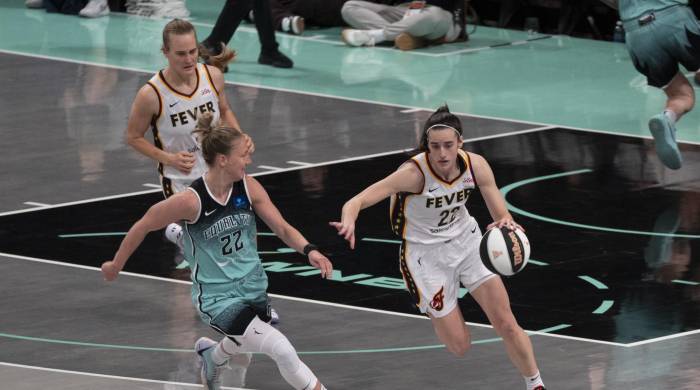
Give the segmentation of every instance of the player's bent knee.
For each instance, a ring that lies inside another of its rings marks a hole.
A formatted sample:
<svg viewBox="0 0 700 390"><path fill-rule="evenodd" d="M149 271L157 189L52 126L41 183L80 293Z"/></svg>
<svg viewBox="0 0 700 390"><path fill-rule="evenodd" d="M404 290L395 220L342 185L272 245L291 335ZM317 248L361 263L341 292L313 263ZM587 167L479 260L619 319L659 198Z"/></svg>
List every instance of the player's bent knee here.
<svg viewBox="0 0 700 390"><path fill-rule="evenodd" d="M516 321L511 319L512 320L495 321L493 325L495 330L497 334L504 338L508 338L517 335L523 331L517 323Z"/></svg>
<svg viewBox="0 0 700 390"><path fill-rule="evenodd" d="M448 343L446 345L448 351L457 357L461 357L465 355L472 345L468 337L467 339Z"/></svg>
<svg viewBox="0 0 700 390"><path fill-rule="evenodd" d="M293 388L301 390L312 389L316 386L318 380L308 367L299 359L295 349L284 335L272 326L255 317L250 323L243 337L235 337L241 344L243 349L250 352L260 352L265 354L275 361L281 374L284 378Z"/></svg>

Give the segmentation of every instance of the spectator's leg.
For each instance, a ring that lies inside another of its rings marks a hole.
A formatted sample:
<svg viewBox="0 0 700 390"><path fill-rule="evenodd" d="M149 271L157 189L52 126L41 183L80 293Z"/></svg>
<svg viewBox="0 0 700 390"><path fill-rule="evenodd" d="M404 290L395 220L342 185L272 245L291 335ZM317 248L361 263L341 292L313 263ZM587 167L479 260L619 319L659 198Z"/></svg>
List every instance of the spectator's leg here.
<svg viewBox="0 0 700 390"><path fill-rule="evenodd" d="M227 0L221 12L211 33L203 42L207 46L213 48L219 48L219 43L228 44L240 23L252 7L251 0Z"/></svg>
<svg viewBox="0 0 700 390"><path fill-rule="evenodd" d="M341 14L345 22L352 27L358 29L382 29L392 23L401 19L405 11L405 7L395 7L358 0L350 0L344 4L341 10Z"/></svg>
<svg viewBox="0 0 700 390"><path fill-rule="evenodd" d="M275 31L273 26L269 0L255 0L253 5L254 19L259 38L261 45L261 51L258 59L258 63L281 68L289 68L293 67L293 61L278 50L278 44L275 37Z"/></svg>

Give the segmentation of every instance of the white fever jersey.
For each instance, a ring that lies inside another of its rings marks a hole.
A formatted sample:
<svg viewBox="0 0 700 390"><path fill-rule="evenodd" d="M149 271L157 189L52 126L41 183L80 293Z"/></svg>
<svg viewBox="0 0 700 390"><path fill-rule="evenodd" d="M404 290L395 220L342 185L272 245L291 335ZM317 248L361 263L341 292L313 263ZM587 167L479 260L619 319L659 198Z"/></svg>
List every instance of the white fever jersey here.
<svg viewBox="0 0 700 390"><path fill-rule="evenodd" d="M459 150L457 162L460 170L460 175L451 182L447 182L441 179L430 165L427 153L421 153L411 158L407 163L414 163L422 173L424 178L424 185L421 193L414 194L405 192L399 193L392 197L390 209L392 230L405 241L414 243L429 244L444 242L452 239L462 234L470 225L470 216L466 207L466 203L470 194L477 185L469 155L464 150Z"/></svg>
<svg viewBox="0 0 700 390"><path fill-rule="evenodd" d="M170 166L165 166L159 163L158 170L163 177L180 182L189 183L202 176L207 170L200 147L195 135L190 132L194 131L198 116L205 112L212 112L215 124L220 119L219 106L219 92L214 85L206 65L198 63L196 67L197 83L195 89L191 94L186 94L175 89L166 81L162 69L147 82L156 92L159 100L159 114L152 119L151 125L154 137L155 146L169 153L174 153L185 151L195 154L196 161L189 174L185 174Z"/></svg>

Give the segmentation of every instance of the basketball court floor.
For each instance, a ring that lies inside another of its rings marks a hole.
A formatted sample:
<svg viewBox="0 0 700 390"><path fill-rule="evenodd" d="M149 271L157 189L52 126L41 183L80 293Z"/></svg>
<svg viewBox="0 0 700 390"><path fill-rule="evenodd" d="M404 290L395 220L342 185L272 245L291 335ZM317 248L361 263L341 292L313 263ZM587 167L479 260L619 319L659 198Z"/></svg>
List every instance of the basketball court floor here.
<svg viewBox="0 0 700 390"><path fill-rule="evenodd" d="M242 126L256 141L256 154L248 172L257 176L287 219L328 254L335 266L334 280L322 280L314 269L261 225L258 244L282 330L328 389L521 389L523 380L509 362L503 345L465 289L459 303L472 332L473 347L464 358L452 358L434 335L429 321L413 309L398 269L398 243L389 228L387 202L364 211L358 223L358 247L352 252L326 223L338 219L343 202L405 161L430 111L445 102L459 114L465 127L466 149L486 156L516 220L525 227L533 247L531 263L522 273L505 280L515 315L530 335L548 389L700 389L700 245L700 113L690 113L678 126L685 166L680 171L665 170L656 157L644 123L664 105L660 92L644 86L619 44L543 36L479 27L469 42L404 53L388 48L350 49L339 44L337 29L308 31L304 37L279 36L281 49L297 63L291 71L256 65L257 38L252 28L243 25L231 44L240 54L227 76L226 92ZM97 267L112 256L126 230L150 205L161 199L155 165L124 144L123 132L133 96L150 75L165 64L157 49L164 21L118 15L92 21L25 9L22 1L10 0L0 4L0 126L5 157L0 173L0 389L183 389L199 387L193 343L200 335L217 336L197 318L191 303L186 270L175 268L173 246L152 233L115 283L104 283ZM234 363L224 378L227 388L289 389L268 357L255 355L245 375ZM221 2L189 4L200 38L208 34ZM483 229L490 219L477 191L468 204Z"/></svg>

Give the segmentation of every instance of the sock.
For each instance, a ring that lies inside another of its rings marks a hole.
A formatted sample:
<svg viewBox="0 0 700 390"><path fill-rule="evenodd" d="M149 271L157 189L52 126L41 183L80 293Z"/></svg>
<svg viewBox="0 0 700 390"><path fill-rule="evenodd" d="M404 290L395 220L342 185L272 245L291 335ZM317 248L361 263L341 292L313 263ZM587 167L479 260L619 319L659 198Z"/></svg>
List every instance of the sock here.
<svg viewBox="0 0 700 390"><path fill-rule="evenodd" d="M213 362L217 365L221 365L228 361L231 356L237 353L237 347L235 343L227 338L225 338L217 344L212 353L212 358Z"/></svg>
<svg viewBox="0 0 700 390"><path fill-rule="evenodd" d="M664 115L668 118L671 123L675 125L675 124L677 121L678 117L676 113L668 109L667 109L665 110L664 111Z"/></svg>
<svg viewBox="0 0 700 390"><path fill-rule="evenodd" d="M544 384L541 378L539 370L538 372L537 370L536 374L530 377L524 376L526 382L527 390L533 390L535 387L540 386L544 387Z"/></svg>
<svg viewBox="0 0 700 390"><path fill-rule="evenodd" d="M372 29L367 31L369 35L373 38L375 43L386 41L386 38L383 29Z"/></svg>

